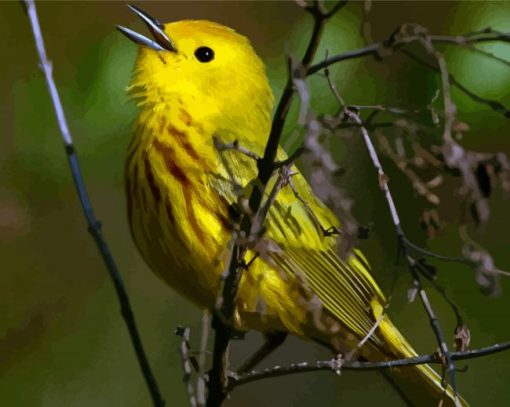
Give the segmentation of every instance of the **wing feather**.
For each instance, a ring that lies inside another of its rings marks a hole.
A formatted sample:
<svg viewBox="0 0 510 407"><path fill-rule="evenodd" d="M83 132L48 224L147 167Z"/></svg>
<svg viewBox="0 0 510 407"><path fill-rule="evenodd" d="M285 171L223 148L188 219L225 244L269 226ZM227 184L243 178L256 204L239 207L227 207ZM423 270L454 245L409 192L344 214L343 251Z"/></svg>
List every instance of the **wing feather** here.
<svg viewBox="0 0 510 407"><path fill-rule="evenodd" d="M360 338L365 337L376 321L372 307L373 300L385 305L385 298L370 274L368 263L360 251L356 250L346 262L336 254L336 237L324 236L322 229L340 225L337 218L325 205L316 198L306 181L295 167L297 173L293 178L294 184L299 194L308 205L297 199L290 187L285 187L279 192L275 204L271 207L266 220L267 231L266 236L274 241L283 250L271 254L272 262L281 273L290 275L299 279L319 298L324 308L348 329ZM212 185L228 202L233 203L238 201L239 188L235 189L233 183L229 181L229 174L236 174L235 184L245 188L245 195L249 196L249 183L257 176L255 162L245 157L239 158L239 152L225 152L231 156L226 159L230 167L222 174L211 178ZM369 339L376 344L382 343L376 334ZM280 149L279 159L285 159L285 153ZM313 207L313 215L309 210Z"/></svg>

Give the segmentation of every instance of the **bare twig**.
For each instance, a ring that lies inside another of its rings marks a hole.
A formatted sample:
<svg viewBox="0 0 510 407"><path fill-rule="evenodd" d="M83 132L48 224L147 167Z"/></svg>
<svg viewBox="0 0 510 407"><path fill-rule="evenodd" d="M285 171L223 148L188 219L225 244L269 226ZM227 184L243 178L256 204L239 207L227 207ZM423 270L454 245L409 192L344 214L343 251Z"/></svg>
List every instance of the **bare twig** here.
<svg viewBox="0 0 510 407"><path fill-rule="evenodd" d="M327 67L336 63L352 59L355 59L371 55L376 56L381 44L377 43L355 50L349 51L339 54L331 56L311 66L307 71L308 76L312 75L326 68Z"/></svg>
<svg viewBox="0 0 510 407"><path fill-rule="evenodd" d="M431 35L431 39L435 42L440 43L447 43L455 45L461 45L477 43L490 42L498 41L510 43L510 33L504 33L494 30L490 28L485 28L485 29L467 34L463 36L453 36Z"/></svg>
<svg viewBox="0 0 510 407"><path fill-rule="evenodd" d="M349 361L353 360L353 359L356 354L363 346L372 336L378 328L380 324L383 320L385 316L386 315L383 311L372 327L367 333L358 343L354 348L347 353L344 359L345 361Z"/></svg>
<svg viewBox="0 0 510 407"><path fill-rule="evenodd" d="M234 241L227 265L225 278L221 298L221 308L213 317L213 327L215 331L215 337L213 355L213 366L209 376L209 392L207 402L208 407L220 406L227 394L228 350L232 327L228 325L231 321L235 306L234 306L238 283L244 266L244 256L247 249ZM248 203L251 213L257 213L261 205L266 188L273 174L275 167L275 160L283 127L294 91L292 74L289 76L286 86L281 96L273 119L270 133L262 159L257 161L258 173L258 178L250 195ZM312 60L318 45L325 21L342 8L340 5L334 7L331 12L325 12L319 0L314 0L312 5L305 8L314 16L314 28L306 51L301 63L306 71ZM240 222L241 234L248 237L253 235L253 226L251 217L244 214Z"/></svg>
<svg viewBox="0 0 510 407"><path fill-rule="evenodd" d="M165 405L142 344L128 295L118 268L111 252L103 236L101 229L101 222L96 218L81 171L76 150L68 127L63 108L53 77L52 65L47 56L34 0L24 0L26 10L32 29L36 47L40 62L40 67L44 74L57 119L58 124L63 141L70 169L76 189L88 227L88 231L92 236L99 250L110 277L114 285L121 308L121 312L127 326L132 344L134 348L141 370L152 399L153 405L160 407Z"/></svg>
<svg viewBox="0 0 510 407"><path fill-rule="evenodd" d="M233 389L241 385L265 379L301 373L316 371L329 371L338 372L339 366L339 361L335 357L334 359L323 361L306 362L296 363L285 366L277 366L259 371L255 370L242 375L237 375L233 372L229 379L229 389ZM423 355L410 358L376 362L365 362L342 360L340 368L344 371L354 370L355 371L364 371L390 369L397 367L410 366L424 364L443 364L444 360L438 352L430 355ZM503 342L505 343L496 344L482 348L459 352L451 352L451 357L452 361L468 360L483 357L505 351L510 350L510 342Z"/></svg>
<svg viewBox="0 0 510 407"><path fill-rule="evenodd" d="M329 87L333 93L339 105L339 108L342 109L345 107L345 103L338 90L334 82L332 81L330 73L329 67L324 68L324 74L326 78ZM326 50L325 57L326 60L328 57L328 50Z"/></svg>
<svg viewBox="0 0 510 407"><path fill-rule="evenodd" d="M415 287L418 291L421 301L430 321L431 326L434 332L443 356L446 360L446 367L449 374L452 387L456 395L455 368L438 321L433 311L425 291L422 286L419 276L416 272L415 260L407 254L407 249L405 235L402 229L399 216L388 185L388 178L385 174L367 130L361 124L361 120L357 114L349 109L345 109L345 113L348 118L361 126L360 130L372 162L378 173L379 185L385 196L399 241L402 252L408 262L411 273L412 273Z"/></svg>
<svg viewBox="0 0 510 407"><path fill-rule="evenodd" d="M473 52L481 55L490 59L492 59L508 67L510 67L510 61L500 57L490 52L475 47L471 45L469 45L467 49Z"/></svg>
<svg viewBox="0 0 510 407"><path fill-rule="evenodd" d="M233 142L229 143L224 143L216 137L213 137L213 140L215 147L219 152L231 150L237 151L252 159L256 161L260 160L260 157L255 153L244 147L240 145L238 140L234 140Z"/></svg>
<svg viewBox="0 0 510 407"><path fill-rule="evenodd" d="M299 193L296 188L292 179L291 177L289 180L289 185L293 192L295 197L300 201L305 208L312 220L316 229L322 232L323 234L326 230L323 226L315 213L311 208L307 201L303 199L303 198Z"/></svg>
<svg viewBox="0 0 510 407"><path fill-rule="evenodd" d="M300 146L287 158L281 161L276 161L274 164L275 170L281 168L285 166L290 166L305 152L305 148L302 146Z"/></svg>
<svg viewBox="0 0 510 407"><path fill-rule="evenodd" d="M192 379L192 367L189 353L190 349L190 343L189 345L190 335L190 327L177 327L175 334L181 337L180 350L181 357L184 374L183 380L186 386L188 397L189 403L191 407L196 407L197 403L195 394L195 390L193 386Z"/></svg>
<svg viewBox="0 0 510 407"><path fill-rule="evenodd" d="M259 180L262 185L266 185L271 176L273 164L275 158L283 128L294 92L293 80L293 76L289 75L287 83L281 96L274 115L270 134L266 146L263 157L259 165ZM314 25L311 37L304 56L301 61L305 76L309 76L309 67L319 43L321 35L325 22L343 7L347 2L341 1L329 12L324 12L318 0L314 0L313 5L306 8L314 17ZM256 187L250 197L250 206L253 212L257 211L255 207L259 205L264 191Z"/></svg>
<svg viewBox="0 0 510 407"><path fill-rule="evenodd" d="M440 356L444 358L445 362L444 365L450 378L450 383L457 398L456 377L456 371L455 366L444 337L439 321L436 316L431 305L425 290L423 288L420 277L416 271L416 261L410 256L408 256L404 251L404 255L408 262L410 270L413 276L413 286L417 289L423 306L429 318L430 325L436 337L440 350Z"/></svg>
<svg viewBox="0 0 510 407"><path fill-rule="evenodd" d="M307 76L312 75L320 71L333 64L347 60L360 58L368 56L373 56L379 59L395 51L399 51L430 69L440 72L439 68L418 57L413 53L403 47L406 45L420 40L420 36L406 36L398 40L392 38L388 41L372 44L359 49L346 52L328 57L309 67L306 72ZM485 34L476 36L475 34L454 37L429 35L429 38L432 43L459 44L461 42L470 44L494 41L500 41L507 42L510 34L484 30L477 34ZM450 83L459 89L472 99L479 103L486 104L495 111L502 114L506 117L510 118L510 110L500 102L484 98L474 93L461 84L450 73L449 78Z"/></svg>
<svg viewBox="0 0 510 407"><path fill-rule="evenodd" d="M471 264L466 258L446 256L434 253L418 246L409 240L406 236L401 225L399 216L388 185L388 178L384 172L376 151L367 130L364 126L358 114L348 108L345 111L346 116L359 126L363 138L368 150L371 159L378 173L379 185L384 194L389 207L391 216L400 242L408 249L412 250L422 255L444 261L464 263L465 264Z"/></svg>
<svg viewBox="0 0 510 407"><path fill-rule="evenodd" d="M253 219L252 224L252 230L255 238L260 237L264 229L263 224L268 214L271 207L275 201L278 193L284 186L288 184L291 177L294 173L286 166L282 166L279 171L278 177L274 185L266 199L261 205L258 210Z"/></svg>
<svg viewBox="0 0 510 407"><path fill-rule="evenodd" d="M450 76L445 59L442 54L435 49L432 39L425 28L418 25L412 25L412 30L418 37L419 41L427 51L430 54L436 59L441 77L444 111L445 124L444 125L443 138L445 143L452 142L452 131L456 116L456 107L451 98L450 83Z"/></svg>
<svg viewBox="0 0 510 407"><path fill-rule="evenodd" d="M379 185L385 197L389 207L393 223L399 237L404 235L401 225L399 216L388 185L388 178L384 172L378 156L366 128L362 124L362 122L358 114L349 109L345 109L344 112L347 117L355 123L360 126L360 130L372 162L377 171L378 175Z"/></svg>
<svg viewBox="0 0 510 407"><path fill-rule="evenodd" d="M488 106L495 111L504 115L505 117L510 118L510 109L500 102L479 96L470 90L464 85L459 82L452 74L449 74L449 82L472 99L477 102ZM411 59L430 69L435 71L440 72L439 68L425 60L419 57L411 51L403 49L398 50Z"/></svg>
<svg viewBox="0 0 510 407"><path fill-rule="evenodd" d="M475 35L475 34L460 36L450 36L430 35L431 42L440 43L458 45L461 43L466 44L470 44L488 42L509 42L510 34L493 31L483 30L477 33L486 35ZM347 60L368 56L379 56L380 50L389 45L382 42L369 45L362 48L331 56L311 66L306 74L311 75L333 64ZM402 46L418 40L418 37L407 37L404 39L395 41L391 44L391 48L398 49Z"/></svg>
<svg viewBox="0 0 510 407"><path fill-rule="evenodd" d="M212 326L215 331L212 366L213 366L209 374L209 391L206 404L209 407L221 406L227 394L226 390L228 381L227 373L229 368L228 351L232 330L232 318L234 310L238 284L241 275L240 270L243 265L243 260L246 250L235 243L233 243L229 258L226 263L226 269L224 275L224 281L222 293L216 311L213 315Z"/></svg>
<svg viewBox="0 0 510 407"><path fill-rule="evenodd" d="M200 345L200 349L198 357L198 375L196 387L196 392L197 406L201 407L205 406L206 402L206 390L205 371L207 351L207 345L208 341L210 320L208 311L204 311L202 318L202 324Z"/></svg>

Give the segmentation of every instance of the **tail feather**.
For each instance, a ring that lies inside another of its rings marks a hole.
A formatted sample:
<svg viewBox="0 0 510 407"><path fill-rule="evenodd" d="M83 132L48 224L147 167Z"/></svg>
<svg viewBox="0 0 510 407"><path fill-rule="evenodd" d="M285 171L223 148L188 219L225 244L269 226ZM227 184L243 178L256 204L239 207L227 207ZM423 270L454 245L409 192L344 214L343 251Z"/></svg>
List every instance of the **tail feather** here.
<svg viewBox="0 0 510 407"><path fill-rule="evenodd" d="M441 378L428 364L397 367L390 369L391 378L394 383L411 403L416 406L466 407L470 405L448 385L444 388L441 382ZM389 348L385 353L389 350L395 359L417 357L416 353L405 339L389 320L386 316L379 326L379 330Z"/></svg>

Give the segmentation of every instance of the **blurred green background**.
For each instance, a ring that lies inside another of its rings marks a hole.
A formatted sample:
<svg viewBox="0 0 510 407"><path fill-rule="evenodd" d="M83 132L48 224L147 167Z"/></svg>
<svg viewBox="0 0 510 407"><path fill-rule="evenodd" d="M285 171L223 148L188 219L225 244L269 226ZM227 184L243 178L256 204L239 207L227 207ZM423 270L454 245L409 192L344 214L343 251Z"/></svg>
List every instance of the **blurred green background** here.
<svg viewBox="0 0 510 407"><path fill-rule="evenodd" d="M0 271L0 406L149 406L150 401L125 328L113 288L93 242L87 232L67 166L53 112L37 59L29 25L18 2L1 2L0 7L0 29L2 60L0 67ZM168 405L187 405L174 327L186 324L192 326L192 340L198 346L201 311L179 298L150 272L134 248L125 219L122 174L123 160L136 110L125 94L136 48L113 28L116 23L146 32L122 2L39 2L38 9L46 46L95 209L126 283L146 349ZM277 95L285 80L284 51L302 50L311 26L309 17L292 2L186 2L141 2L137 4L162 21L201 17L224 23L248 36L266 63L271 83ZM264 381L237 389L226 404L250 406L369 405L403 405L397 395L377 373L344 373L340 376L321 372ZM425 106L440 86L439 77L396 54L381 62L369 59L346 62L331 70L337 86L348 103L399 106ZM355 214L361 223L372 224L371 238L360 243L372 264L376 278L387 291L395 273L396 243L387 210L361 141L354 136L335 148L347 171L339 182L355 202ZM381 41L403 22L418 22L434 33L458 34L489 27L510 32L510 2L374 2L370 16L373 38ZM440 282L460 307L472 334L472 348L510 339L509 319L510 283L503 281L503 295L490 299L479 292L470 268L438 263ZM450 71L473 91L510 105L510 67L463 49L444 48ZM509 405L510 352L468 362L468 372L458 374L459 391L474 405ZM509 120L454 91L460 118L472 127L462 142L471 149L510 152ZM424 204L401 174L384 159L405 228L412 240L453 256L459 254L460 243L455 225L447 225L435 240L427 241L417 222ZM410 280L406 270L401 269L389 313L419 352L431 352L437 348L420 303L406 304ZM492 198L492 218L484 229L471 234L492 252L499 268L510 268L509 203L497 189ZM363 46L359 31L363 3L351 3L328 25L324 43L330 54ZM329 353L312 344L293 338L265 363L270 364L329 357ZM316 111L334 111L334 103L321 77L310 80L314 96L311 104ZM455 323L452 313L435 293L429 292L449 339ZM234 342L233 357L238 363L261 342L254 332L244 341ZM446 219L455 219L457 195L452 188L441 195ZM485 44L482 48L510 60L509 44Z"/></svg>

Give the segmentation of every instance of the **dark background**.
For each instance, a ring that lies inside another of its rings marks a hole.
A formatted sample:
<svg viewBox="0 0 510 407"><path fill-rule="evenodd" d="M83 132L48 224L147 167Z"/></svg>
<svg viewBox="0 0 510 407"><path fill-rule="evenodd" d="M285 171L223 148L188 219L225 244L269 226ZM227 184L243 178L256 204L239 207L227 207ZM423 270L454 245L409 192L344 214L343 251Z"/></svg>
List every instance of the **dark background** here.
<svg viewBox="0 0 510 407"><path fill-rule="evenodd" d="M18 2L0 3L0 126L0 406L148 406L149 398L123 322L113 288L93 242L87 232L71 180L53 112L36 55L28 22ZM144 343L168 405L187 405L174 328L180 324L191 324L194 343L198 344L201 311L179 298L152 274L136 252L125 220L122 173L124 156L136 110L125 94L136 48L113 28L116 23L147 32L122 2L40 2L38 10L46 45L91 196L129 291ZM163 22L189 18L206 18L229 25L249 37L266 64L277 97L285 79L284 51L303 50L311 20L294 2L187 2L136 3ZM355 405L401 405L397 395L377 373L344 373L340 376L322 372L265 381L238 389L232 395L229 405L263 406ZM381 63L368 59L346 62L331 70L336 83L348 103L400 106L425 106L440 85L438 76L395 54ZM374 225L369 239L361 244L383 289L388 290L395 271L395 238L385 203L377 187L377 181L360 140L355 137L337 145L334 152L348 170L340 182L355 203L355 213L361 223ZM381 40L403 22L418 22L438 34L460 34L488 27L510 32L510 2L374 2L370 16L374 39ZM509 284L503 280L503 295L490 299L479 292L470 268L438 263L440 281L460 307L472 334L472 348L510 339L508 324ZM510 104L510 67L464 50L444 47L450 72L477 93ZM507 406L510 353L469 361L467 373L458 374L459 391L474 405ZM510 153L509 120L453 91L460 118L471 126L462 143L475 150ZM461 245L455 224L447 225L435 240L427 241L417 222L424 204L390 162L384 160L404 226L413 240L446 254L459 255ZM419 303L407 304L408 273L401 269L389 312L418 352L432 352L438 347ZM510 264L508 202L497 189L492 200L492 218L483 230L471 229L472 236L490 250L502 270ZM362 3L351 3L330 23L320 55L328 48L330 54L364 46L359 31ZM325 350L294 338L266 362L271 364L331 357ZM314 95L312 106L317 111L334 111L334 103L321 77L309 81ZM451 343L455 321L449 309L432 290L430 296ZM443 218L455 220L458 197L454 187L441 192ZM239 361L260 342L257 334L249 334L247 341L234 343L234 360ZM485 44L482 48L510 60L509 45Z"/></svg>

